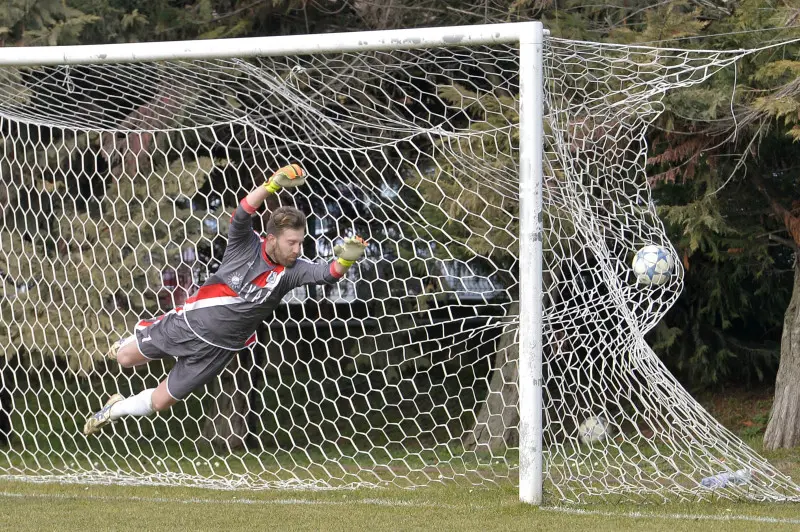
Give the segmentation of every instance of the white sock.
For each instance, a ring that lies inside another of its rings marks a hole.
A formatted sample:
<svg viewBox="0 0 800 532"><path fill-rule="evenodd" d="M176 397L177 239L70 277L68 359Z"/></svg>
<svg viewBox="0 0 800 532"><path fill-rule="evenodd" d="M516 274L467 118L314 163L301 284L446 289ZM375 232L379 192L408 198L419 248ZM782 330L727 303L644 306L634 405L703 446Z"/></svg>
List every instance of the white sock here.
<svg viewBox="0 0 800 532"><path fill-rule="evenodd" d="M125 415L138 416L146 416L151 414L155 411L152 406L152 395L156 389L147 389L134 396L130 397L116 403L111 407L110 414L110 419L115 420Z"/></svg>

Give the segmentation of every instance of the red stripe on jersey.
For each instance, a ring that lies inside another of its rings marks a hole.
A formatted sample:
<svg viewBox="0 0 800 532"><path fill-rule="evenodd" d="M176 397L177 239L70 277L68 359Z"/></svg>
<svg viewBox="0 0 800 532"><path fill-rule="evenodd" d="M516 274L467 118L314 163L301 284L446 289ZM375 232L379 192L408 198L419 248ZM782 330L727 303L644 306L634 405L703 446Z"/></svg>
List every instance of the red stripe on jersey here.
<svg viewBox="0 0 800 532"><path fill-rule="evenodd" d="M186 303L193 303L200 300L217 297L236 297L239 295L226 284L222 283L204 286L199 289L196 295L186 299Z"/></svg>
<svg viewBox="0 0 800 532"><path fill-rule="evenodd" d="M335 261L330 263L329 269L330 273L334 278L338 279L344 276L344 273L339 273L339 272L335 267Z"/></svg>
<svg viewBox="0 0 800 532"><path fill-rule="evenodd" d="M177 306L174 310L154 318L147 320L140 320L137 324L138 327L147 327L155 323L164 319L168 315L173 312L180 314L184 308L181 306Z"/></svg>
<svg viewBox="0 0 800 532"><path fill-rule="evenodd" d="M255 333L249 337L245 343L245 347L246 347L252 344L256 341L256 335Z"/></svg>
<svg viewBox="0 0 800 532"><path fill-rule="evenodd" d="M252 215L257 211L256 207L254 207L248 202L246 197L239 202L242 207L248 214Z"/></svg>
<svg viewBox="0 0 800 532"><path fill-rule="evenodd" d="M252 283L261 288L265 287L267 283L267 280L270 274L275 273L273 274L277 275L284 271L284 266L277 266L272 270L265 272L261 274L252 281Z"/></svg>

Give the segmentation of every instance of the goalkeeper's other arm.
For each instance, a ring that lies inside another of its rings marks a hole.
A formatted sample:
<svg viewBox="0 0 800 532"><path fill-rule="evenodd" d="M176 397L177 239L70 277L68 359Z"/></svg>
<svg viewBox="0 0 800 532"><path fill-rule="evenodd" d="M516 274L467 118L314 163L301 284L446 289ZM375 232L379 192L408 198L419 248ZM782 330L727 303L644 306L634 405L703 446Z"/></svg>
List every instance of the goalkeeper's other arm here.
<svg viewBox="0 0 800 532"><path fill-rule="evenodd" d="M340 277L344 275L355 262L361 258L364 254L367 246L367 242L358 236L354 236L345 239L343 243L334 247L334 254L336 258L332 264L332 267Z"/></svg>

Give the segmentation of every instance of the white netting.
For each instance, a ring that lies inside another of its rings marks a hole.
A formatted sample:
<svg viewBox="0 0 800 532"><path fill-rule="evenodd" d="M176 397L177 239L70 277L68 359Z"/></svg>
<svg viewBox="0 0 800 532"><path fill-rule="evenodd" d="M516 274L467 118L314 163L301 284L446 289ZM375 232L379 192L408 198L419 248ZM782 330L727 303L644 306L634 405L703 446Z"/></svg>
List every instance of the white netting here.
<svg viewBox="0 0 800 532"><path fill-rule="evenodd" d="M0 69L0 124L2 320L4 411L9 414L11 443L0 447L0 474L5 478L263 488L329 488L374 485L416 486L451 481L481 485L517 482L518 167L518 52L515 45L247 59ZM645 173L645 128L659 112L664 91L700 82L739 57L735 54L632 48L549 39L546 47L544 307L545 488L552 499L583 501L594 495L688 499L723 496L763 499L799 498L799 488L709 417L665 370L642 338L678 296L680 275L662 287L637 287L630 264L634 251L649 243L671 248L650 199ZM134 393L163 379L170 363L153 363L134 372L102 359L110 343L128 334L139 317L163 313L192 293L221 260L231 209L272 170L296 160L312 175L307 187L280 199L309 213L308 258L329 259L336 240L357 231L371 240L366 259L339 285L295 290L260 332L256 348L244 351L215 383L159 417L127 419L99 438L86 439L80 432L83 422L112 392ZM710 491L700 485L702 477L745 468L754 472L749 482ZM600 419L608 436L583 444L578 427L584 419Z"/></svg>

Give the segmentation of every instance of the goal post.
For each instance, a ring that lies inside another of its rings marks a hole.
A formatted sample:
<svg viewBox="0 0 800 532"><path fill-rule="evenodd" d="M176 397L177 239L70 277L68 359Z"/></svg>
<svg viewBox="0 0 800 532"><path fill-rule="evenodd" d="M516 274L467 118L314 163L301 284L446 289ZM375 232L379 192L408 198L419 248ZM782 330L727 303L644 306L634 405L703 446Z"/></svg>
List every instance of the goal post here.
<svg viewBox="0 0 800 532"><path fill-rule="evenodd" d="M521 501L538 505L542 503L543 471L542 442L542 390L543 384L542 361L542 260L543 224L542 202L543 108L543 60L544 33L541 23L531 23L529 30L520 34L520 80L519 95L520 117L520 195L519 216L520 220L519 239L520 285L519 384L519 453L520 457L519 492Z"/></svg>
<svg viewBox="0 0 800 532"><path fill-rule="evenodd" d="M551 37L538 21L476 26L184 42L0 49L0 385L10 393L0 393L0 478L40 481L176 485L231 489L321 489L452 484L484 487L517 485L522 502L754 500L799 500L800 488L707 414L666 370L643 338L675 301L682 287L681 265L660 284L639 287L630 259L645 245L677 258L652 202L646 172L648 127L662 110L665 92L702 83L747 52L695 51L581 42ZM84 420L114 392L132 395L163 380L172 367L169 359L126 371L104 357L110 343L127 336L139 321L179 306L220 267L232 208L268 172L295 161L310 175L306 185L268 206L295 205L308 215L307 259L327 262L342 239L357 233L371 242L364 259L336 285L295 289L219 377L165 414L124 420L94 439L80 433Z"/></svg>

